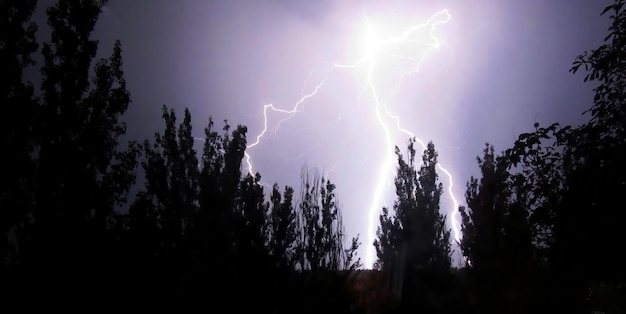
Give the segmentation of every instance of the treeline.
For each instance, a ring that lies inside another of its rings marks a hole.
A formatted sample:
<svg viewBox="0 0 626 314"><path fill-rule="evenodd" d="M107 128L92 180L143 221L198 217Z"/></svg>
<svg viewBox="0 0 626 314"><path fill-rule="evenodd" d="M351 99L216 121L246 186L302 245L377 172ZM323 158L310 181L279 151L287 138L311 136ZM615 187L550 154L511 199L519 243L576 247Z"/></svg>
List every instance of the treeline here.
<svg viewBox="0 0 626 314"><path fill-rule="evenodd" d="M2 285L11 295L104 296L107 290L124 298L147 296L156 301L196 296L235 308L280 309L285 300L295 302L303 298L297 294L307 289L293 274L357 269L362 265L356 255L360 240L346 238L340 208L336 200L334 184L313 168L303 168L300 192L291 187L263 187L260 177L241 172L246 142L246 128L240 125L233 129L227 124L217 131L210 117L204 132L202 152L195 152L190 113L186 110L180 122L174 112L163 106L164 131L142 142L132 141L124 148L118 139L126 133L126 125L119 120L132 102L124 77L120 42L116 42L110 57L94 61L99 44L90 37L104 1L61 1L46 10L52 39L43 44L40 93L23 76L39 46L35 38L37 26L30 21L37 1L2 1L0 7L2 88L1 93L3 106L1 146L5 157L2 167L0 202L1 224ZM131 188L140 181L139 192L129 195ZM285 290L279 298L273 295L278 289ZM233 302L252 298L258 302Z"/></svg>
<svg viewBox="0 0 626 314"><path fill-rule="evenodd" d="M300 188L262 185L260 176L242 172L247 130L244 126L231 127L226 121L220 129L209 117L202 139L202 152L197 152L188 109L180 121L173 110L163 106L164 130L150 139L120 145L127 126L120 120L132 102L123 74L121 43L116 42L109 57L95 61L99 43L90 37L105 1L60 1L46 11L51 32L51 40L40 45L36 39L37 25L31 21L36 0L0 1L0 94L4 111L0 118L0 145L4 156L0 178L0 223L1 283L7 301L50 296L67 303L83 300L194 304L236 312L248 309L277 312L330 312L529 313L533 312L625 313L626 277L620 257L626 240L621 227L626 218L621 197L626 192L625 81L626 14L621 0L605 8L613 23L603 46L577 57L570 71L587 70L585 81L595 81L595 97L584 124L574 127L555 124L520 135L511 147L498 154L488 143L478 161L480 176L468 181L465 207L461 207L463 239L459 242L465 265L461 268L452 268L450 232L439 206L442 189L437 172L437 150L430 142L418 163L413 139L409 143L406 158L397 147L396 201L391 209L383 207L375 246L377 255L376 272L364 272L357 256L359 238L346 239L340 208L336 202L335 185L315 169L303 167ZM32 66L41 67L39 91L23 75ZM40 50L43 64L35 64L32 56ZM138 184L138 193L129 193Z"/></svg>
<svg viewBox="0 0 626 314"><path fill-rule="evenodd" d="M626 268L622 257L626 239L623 226L626 216L623 198L626 192L626 13L623 0L617 0L601 13L610 15L611 25L604 44L594 50L581 54L574 60L570 72L587 71L584 81L594 82L594 104L584 113L589 119L579 127L562 126L557 123L544 127L536 123L532 132L521 134L511 147L498 154L492 145L486 144L483 154L477 158L480 175L467 183L466 206L460 207L463 238L459 243L466 267L458 271L450 271L449 231L444 230L445 217L439 211L439 201L442 191L436 172L437 154L431 142L425 150L419 168L414 163L415 150L410 142L406 161L397 148L398 164L396 179L397 198L392 211L383 208L375 245L378 257L377 267L388 274L388 284L399 301L394 308L401 311L499 313L626 313Z"/></svg>

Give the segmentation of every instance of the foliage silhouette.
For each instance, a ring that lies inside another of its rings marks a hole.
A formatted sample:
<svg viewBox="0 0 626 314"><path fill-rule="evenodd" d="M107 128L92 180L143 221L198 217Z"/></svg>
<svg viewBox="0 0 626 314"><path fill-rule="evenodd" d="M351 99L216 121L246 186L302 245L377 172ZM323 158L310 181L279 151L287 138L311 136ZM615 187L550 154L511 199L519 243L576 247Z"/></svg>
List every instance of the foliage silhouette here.
<svg viewBox="0 0 626 314"><path fill-rule="evenodd" d="M406 312L469 313L534 312L625 313L626 275L619 250L626 239L621 229L626 213L618 207L626 190L626 129L624 48L626 44L625 0L616 0L601 13L610 15L611 25L604 44L575 58L570 72L587 71L583 80L595 83L593 104L585 114L588 120L580 126L536 125L532 131L521 134L511 146L498 155L488 143L478 161L481 176L470 178L466 193L466 207L461 207L463 238L460 244L466 263L461 269L451 268L450 232L439 209L442 187L436 170L438 154L431 141L416 166L414 140L410 140L406 160L397 147L396 197L393 209L383 208L376 240L377 270L364 271L356 253L360 246L358 236L347 241L335 185L313 168L303 167L299 195L288 185L281 191L277 182L267 192L259 174L242 173L242 163L247 143L245 126L216 128L210 116L202 138L194 137L189 109L178 122L174 110L162 106L164 130L141 142L121 143L127 129L121 118L132 102L124 77L121 42L116 42L109 57L95 61L99 43L90 37L105 1L59 1L45 12L52 33L49 42L37 43L37 26L31 20L37 1L0 1L0 97L5 111L0 116L0 143L5 157L0 176L0 281L7 304L48 296L69 302L88 300L145 304L156 300L178 304L207 304L237 312L251 310L283 313L328 311L345 313ZM40 95L24 76L40 46L42 55ZM137 178L136 197L127 197ZM204 143L201 152L193 147L200 139Z"/></svg>
<svg viewBox="0 0 626 314"><path fill-rule="evenodd" d="M490 312L497 313L514 308L522 312L535 311L522 301L532 298L529 280L531 273L530 266L533 262L533 248L526 204L524 202L527 196L524 191L516 187L520 179L508 171L509 165L504 157L495 155L493 146L486 144L483 157L477 159L481 172L480 180L472 177L467 185L466 200L468 208L461 206L459 210L462 218L462 227L463 237L460 246L469 268L470 282L475 300L474 310L481 313Z"/></svg>
<svg viewBox="0 0 626 314"><path fill-rule="evenodd" d="M297 218L299 235L296 240L297 250L299 257L299 268L303 270L311 270L312 272L333 270L354 269L360 267L360 259L353 261L354 254L359 247L358 236L352 240L349 249L344 249L344 229L341 211L335 196L335 185L320 175L318 170L303 167L301 174L301 193L298 202Z"/></svg>
<svg viewBox="0 0 626 314"><path fill-rule="evenodd" d="M414 163L415 153L414 144L416 139L410 139L408 147L408 156L406 161L396 146L396 155L399 161L395 181L397 199L394 203L394 212L392 216L385 207L380 218L381 224L377 232L378 237L374 243L378 256L377 267L389 274L392 293L397 297L401 297L404 307L415 307L425 310L434 310L435 305L429 293L442 293L432 284L441 279L436 277L449 274L451 265L451 254L450 231L446 229L446 216L440 213L440 198L443 189L438 180L436 169L438 155L432 142L428 143L422 157L422 164L418 171Z"/></svg>
<svg viewBox="0 0 626 314"><path fill-rule="evenodd" d="M35 291L55 293L51 286L41 284L62 277L70 286L82 284L91 280L106 280L114 271L115 260L115 239L109 228L115 209L126 202L127 193L135 179L134 171L138 149L136 143L130 142L127 150L120 150L118 138L125 134L126 126L119 120L131 102L124 78L120 43L116 42L110 57L93 62L98 44L89 37L105 1L95 2L60 1L46 11L51 32L51 41L42 45L43 64L41 68L41 98L34 99L32 83L21 83L25 67L33 64L30 54L38 48L34 40L35 26L29 20L36 3L31 1L18 4L14 2L2 2L2 22L15 31L3 43L3 62L7 62L7 76L3 76L3 97L15 115L7 126L19 123L14 131L3 130L3 142L16 150L9 155L16 161L7 173L20 173L3 179L2 213L9 215L3 222L3 234L11 234L10 249L3 245L3 260L18 265L13 274L24 276L18 285L27 285L32 280L41 283L32 287Z"/></svg>
<svg viewBox="0 0 626 314"><path fill-rule="evenodd" d="M0 100L3 105L3 113L0 117L0 145L3 149L3 162L0 166L0 225L0 255L3 261L0 278L5 276L9 270L20 263L20 253L18 239L24 239L24 224L33 205L33 178L35 174L35 162L31 156L35 148L33 129L35 125L32 113L37 107L37 102L33 95L34 87L32 83L24 81L23 73L28 66L35 65L31 55L39 48L35 38L37 25L30 20L36 6L36 1L17 1L3 1L0 5L0 40L3 44L0 50Z"/></svg>

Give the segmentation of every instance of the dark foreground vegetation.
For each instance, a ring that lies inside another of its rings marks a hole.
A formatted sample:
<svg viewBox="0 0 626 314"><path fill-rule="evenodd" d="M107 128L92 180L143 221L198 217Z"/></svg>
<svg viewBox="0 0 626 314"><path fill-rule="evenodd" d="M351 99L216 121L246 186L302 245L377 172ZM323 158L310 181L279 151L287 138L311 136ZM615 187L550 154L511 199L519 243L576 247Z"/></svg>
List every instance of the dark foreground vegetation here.
<svg viewBox="0 0 626 314"><path fill-rule="evenodd" d="M626 13L620 0L605 9L612 22L605 44L576 58L570 71L586 71L585 81L594 82L595 98L581 126L534 125L534 131L520 135L511 147L498 154L488 143L478 161L481 176L468 180L465 207L461 208L463 236L460 246L466 263L462 268L452 267L450 232L438 207L442 190L436 169L438 153L431 142L424 152L416 152L410 140L406 154L397 148L396 203L382 210L375 246L378 259L374 270L364 270L356 254L360 238L346 239L333 183L313 169L303 167L301 187L263 186L259 177L241 171L246 144L246 127L216 126L210 118L204 132L202 152L195 151L189 110L179 119L168 107L163 107L164 130L151 139L119 143L127 128L120 120L132 101L124 79L121 44L116 42L109 57L95 61L98 43L90 37L104 1L60 1L46 11L52 37L45 43L36 42L37 27L31 20L36 0L0 0L0 143L2 159L0 174L0 299L5 307L85 304L87 311L124 303L155 307L166 305L232 312L253 311L280 313L626 313L626 269L624 259L626 209L623 198L626 193ZM30 66L41 68L41 82L36 86L23 75ZM44 56L40 65L32 62L36 52ZM137 184L139 193L128 192Z"/></svg>

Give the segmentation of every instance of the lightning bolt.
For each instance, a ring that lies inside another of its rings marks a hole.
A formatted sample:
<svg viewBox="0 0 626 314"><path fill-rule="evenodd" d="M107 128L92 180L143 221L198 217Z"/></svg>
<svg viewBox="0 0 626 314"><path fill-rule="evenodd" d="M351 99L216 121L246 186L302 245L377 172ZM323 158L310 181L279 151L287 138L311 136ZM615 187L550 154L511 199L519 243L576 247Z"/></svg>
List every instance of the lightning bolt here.
<svg viewBox="0 0 626 314"><path fill-rule="evenodd" d="M392 114L386 101L381 100L380 90L374 82L375 70L384 67L383 60L387 58L402 60L416 64L413 68L404 69L400 81L401 82L408 76L419 71L421 65L431 51L440 47L440 42L434 34L435 28L439 25L447 23L452 17L445 8L433 15L427 22L408 28L398 36L387 38L380 38L375 29L366 17L366 26L362 57L352 64L344 64L336 63L331 66L326 75L315 87L313 91L305 95L289 109L280 109L271 104L263 106L263 129L256 137L254 142L246 146L249 150L260 144L262 139L268 131L268 117L269 113L284 115L275 127L274 133L278 131L281 122L289 119L299 112L304 102L315 96L323 86L331 72L338 69L354 69L365 66L367 70L366 83L361 91L361 95L367 92L373 99L375 112L378 122L383 130L388 153L379 170L379 179L373 195L372 206L368 213L368 242L365 265L368 269L372 267L374 258L373 243L375 237L377 217L382 204L385 187L389 185L394 172L394 146L390 129L392 128L413 138L426 150L426 144L412 132L402 127L398 116ZM453 192L453 175L438 162L438 167L448 179L447 192L453 204L450 216L454 239L459 243L461 238L460 223L458 219L458 203ZM253 175L253 164L248 149L245 154L248 171ZM390 98L400 90L400 83L392 92ZM426 38L416 36L423 32L427 34ZM415 48L422 53L414 53Z"/></svg>

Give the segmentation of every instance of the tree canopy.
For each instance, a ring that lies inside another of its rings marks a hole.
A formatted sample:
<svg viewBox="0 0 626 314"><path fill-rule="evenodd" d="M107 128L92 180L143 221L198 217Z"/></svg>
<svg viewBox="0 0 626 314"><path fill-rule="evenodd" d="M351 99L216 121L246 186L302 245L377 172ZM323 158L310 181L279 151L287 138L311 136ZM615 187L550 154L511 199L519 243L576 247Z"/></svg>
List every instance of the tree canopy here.
<svg viewBox="0 0 626 314"><path fill-rule="evenodd" d="M603 11L612 22L602 45L573 59L571 73L586 72L583 81L593 83L595 96L581 126L535 125L499 153L488 142L477 159L479 174L466 184L465 205L460 207L463 237L459 244L464 261L459 267L452 267L450 231L440 207L443 188L437 169L439 154L431 141L416 162L415 139L409 139L406 156L396 147L395 199L392 208L382 208L374 245L378 259L373 270L364 270L358 255L360 239L346 235L338 187L313 167L302 167L299 188L264 183L260 173L246 173L242 164L247 146L247 126L231 126L226 119L220 129L209 115L201 138L192 129L192 113L186 108L180 117L167 104L162 106L163 129L149 139L121 140L127 136L123 117L133 102L125 80L122 43L116 40L106 57L96 60L99 44L91 35L106 1L58 1L45 11L51 37L40 42L32 17L38 2L29 0L0 0L0 99L4 110L0 117L0 145L4 156L0 172L0 285L7 303L22 305L42 297L73 301L170 302L175 305L195 303L240 312L251 309L279 313L331 311L353 313L391 312L466 313L541 312L624 313L626 309L626 274L619 251L626 239L621 227L626 218L620 197L626 193L626 141L625 76L626 18L623 0L616 0ZM24 75L30 67L40 68L39 85ZM34 63L36 53L41 53L41 64Z"/></svg>

